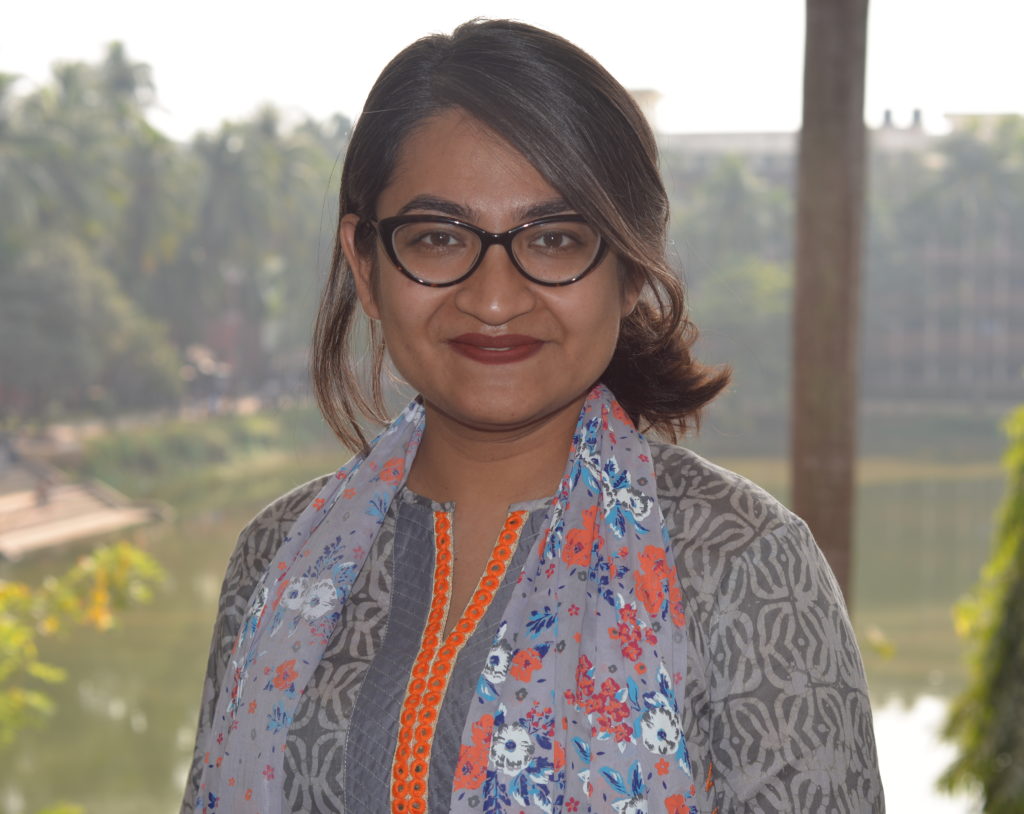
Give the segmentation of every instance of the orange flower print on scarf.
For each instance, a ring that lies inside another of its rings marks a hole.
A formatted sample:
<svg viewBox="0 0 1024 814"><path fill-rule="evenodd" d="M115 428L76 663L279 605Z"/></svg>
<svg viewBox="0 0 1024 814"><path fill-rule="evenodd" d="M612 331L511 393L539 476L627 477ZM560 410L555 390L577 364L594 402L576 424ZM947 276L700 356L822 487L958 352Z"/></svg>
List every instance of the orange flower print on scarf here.
<svg viewBox="0 0 1024 814"><path fill-rule="evenodd" d="M533 648L517 651L509 668L509 673L516 679L523 682L530 682L533 672L541 667L541 654Z"/></svg>
<svg viewBox="0 0 1024 814"><path fill-rule="evenodd" d="M387 483L395 483L401 480L403 476L405 463L403 458L395 457L386 461L381 468L379 475L381 480Z"/></svg>
<svg viewBox="0 0 1024 814"><path fill-rule="evenodd" d="M476 789L480 787L486 778L490 745L493 729L493 717L485 714L480 720L472 724L472 745L462 745L460 749L460 756L455 772L454 789Z"/></svg>
<svg viewBox="0 0 1024 814"><path fill-rule="evenodd" d="M663 549L650 545L639 555L640 571L635 575L636 581L636 595L650 615L659 616L665 599L664 588L668 569Z"/></svg>
<svg viewBox="0 0 1024 814"><path fill-rule="evenodd" d="M674 624L678 627L683 627L686 622L681 588L676 581L670 584L670 596L669 611Z"/></svg>
<svg viewBox="0 0 1024 814"><path fill-rule="evenodd" d="M690 808L683 795L677 794L668 797L665 801L666 807L666 814L689 814Z"/></svg>
<svg viewBox="0 0 1024 814"><path fill-rule="evenodd" d="M290 688L297 677L297 673L295 669L296 659L291 659L281 664L277 667L273 682L274 687L280 690L286 690Z"/></svg>
<svg viewBox="0 0 1024 814"><path fill-rule="evenodd" d="M639 555L640 564L643 571L657 577L659 579L666 579L670 577L671 573L663 548L649 544Z"/></svg>
<svg viewBox="0 0 1024 814"><path fill-rule="evenodd" d="M676 626L683 626L685 622L682 592L673 565L667 561L664 549L652 545L647 547L639 554L640 572L636 574L636 595L650 615L664 618L664 607L667 587L668 603L668 612Z"/></svg>
<svg viewBox="0 0 1024 814"><path fill-rule="evenodd" d="M554 741L553 746L553 767L556 771L560 771L565 765L565 751L563 746L558 741Z"/></svg>
<svg viewBox="0 0 1024 814"><path fill-rule="evenodd" d="M642 655L644 642L653 645L657 644L657 637L651 629L640 625L637 618L637 609L635 604L623 606L619 611L619 618L617 626L608 630L610 638L619 641L622 654L627 659L634 662Z"/></svg>
<svg viewBox="0 0 1024 814"><path fill-rule="evenodd" d="M567 531L562 549L562 559L568 566L586 566L590 564L593 547L596 539L598 549L602 548L605 540L597 534L597 521L598 507L595 505L583 510L582 515L584 523L583 528L572 528Z"/></svg>
<svg viewBox="0 0 1024 814"><path fill-rule="evenodd" d="M616 419L624 424L631 425L633 423L620 404L617 400L613 400L611 405L612 412Z"/></svg>

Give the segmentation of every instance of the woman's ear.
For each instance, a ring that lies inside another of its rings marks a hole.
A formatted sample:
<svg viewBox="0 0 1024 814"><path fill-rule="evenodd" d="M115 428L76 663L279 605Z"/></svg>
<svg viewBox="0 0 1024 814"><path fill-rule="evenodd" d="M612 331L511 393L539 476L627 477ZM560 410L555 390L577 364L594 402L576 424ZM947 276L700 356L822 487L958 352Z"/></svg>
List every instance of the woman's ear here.
<svg viewBox="0 0 1024 814"><path fill-rule="evenodd" d="M643 291L645 285L645 281L641 275L632 273L628 269L620 267L620 273L622 296L622 306L620 314L620 318L624 319L632 313Z"/></svg>
<svg viewBox="0 0 1024 814"><path fill-rule="evenodd" d="M365 313L372 319L380 319L380 313L376 301L373 282L374 257L361 253L358 247L356 236L363 219L353 213L343 216L339 225L339 239L348 264L352 271L358 298Z"/></svg>

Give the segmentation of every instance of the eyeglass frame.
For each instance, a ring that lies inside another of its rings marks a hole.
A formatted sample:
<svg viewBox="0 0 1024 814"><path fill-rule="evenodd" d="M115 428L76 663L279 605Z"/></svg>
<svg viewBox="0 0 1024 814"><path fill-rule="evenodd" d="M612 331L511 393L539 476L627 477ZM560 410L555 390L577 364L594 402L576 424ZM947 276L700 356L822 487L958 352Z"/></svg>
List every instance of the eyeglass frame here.
<svg viewBox="0 0 1024 814"><path fill-rule="evenodd" d="M602 235L597 232L598 248L594 258L585 269L568 280L556 282L543 281L532 276L523 268L512 249L512 241L516 235L527 229L548 223L569 222L590 224L584 216L577 214L567 214L547 216L521 224L501 233L493 233L465 221L441 215L411 214L364 221L375 230L390 260L401 273L418 284L433 288L450 287L466 280L478 269L491 245L499 245L503 247L516 270L529 281L547 287L560 287L576 283L596 268L604 258L607 251L607 244ZM418 277L405 267L399 259L393 241L394 232L400 227L409 223L426 223L431 222L442 223L462 228L476 235L480 241L480 250L476 259L463 275L452 281L441 283L431 282Z"/></svg>

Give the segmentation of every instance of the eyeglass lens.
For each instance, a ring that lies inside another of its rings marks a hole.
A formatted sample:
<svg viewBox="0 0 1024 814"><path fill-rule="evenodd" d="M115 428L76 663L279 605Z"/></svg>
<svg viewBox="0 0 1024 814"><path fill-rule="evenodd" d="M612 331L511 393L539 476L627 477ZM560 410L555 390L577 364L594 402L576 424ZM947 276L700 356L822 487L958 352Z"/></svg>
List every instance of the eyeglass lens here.
<svg viewBox="0 0 1024 814"><path fill-rule="evenodd" d="M394 230L392 241L396 256L407 271L420 279L432 283L443 283L459 279L473 267L481 252L481 239L477 234L463 227L443 221L405 223ZM530 276L542 282L561 283L572 279L589 268L600 250L601 242L598 233L586 223L570 221L540 223L516 233L512 240L512 251L519 266Z"/></svg>

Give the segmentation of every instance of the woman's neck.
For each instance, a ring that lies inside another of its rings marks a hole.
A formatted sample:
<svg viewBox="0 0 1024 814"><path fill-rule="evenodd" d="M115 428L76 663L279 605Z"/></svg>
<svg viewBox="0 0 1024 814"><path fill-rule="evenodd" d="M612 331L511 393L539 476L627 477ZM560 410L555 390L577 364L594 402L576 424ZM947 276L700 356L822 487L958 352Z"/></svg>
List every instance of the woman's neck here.
<svg viewBox="0 0 1024 814"><path fill-rule="evenodd" d="M499 431L483 430L463 425L427 405L425 432L408 477L409 488L426 497L443 502L482 503L507 505L553 495L563 474L583 398L528 426Z"/></svg>

